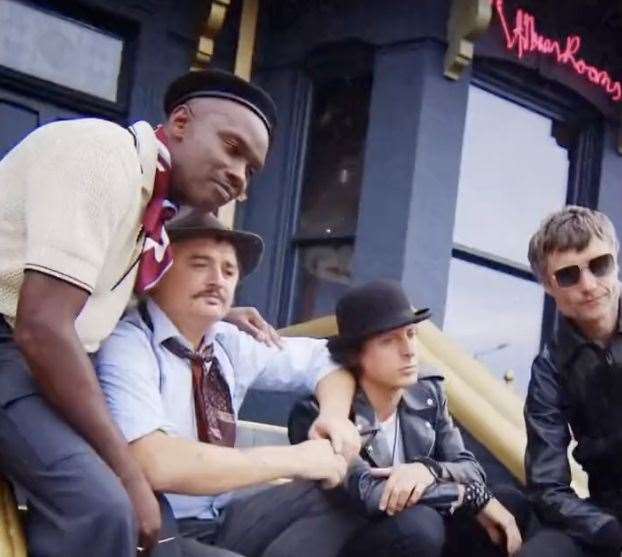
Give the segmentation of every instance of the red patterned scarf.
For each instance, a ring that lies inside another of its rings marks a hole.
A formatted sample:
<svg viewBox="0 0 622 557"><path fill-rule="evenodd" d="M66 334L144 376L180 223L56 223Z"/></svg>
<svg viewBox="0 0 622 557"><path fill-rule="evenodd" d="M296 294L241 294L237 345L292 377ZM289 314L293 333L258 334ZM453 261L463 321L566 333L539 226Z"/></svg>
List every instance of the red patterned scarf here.
<svg viewBox="0 0 622 557"><path fill-rule="evenodd" d="M145 236L145 240L139 264L138 273L134 289L137 294L143 294L154 287L171 266L173 261L170 243L164 224L177 213L177 207L167 199L169 193L171 177L171 162L170 155L167 145L167 139L160 125L155 132L158 148L158 153L153 193L151 198L146 207L142 223Z"/></svg>

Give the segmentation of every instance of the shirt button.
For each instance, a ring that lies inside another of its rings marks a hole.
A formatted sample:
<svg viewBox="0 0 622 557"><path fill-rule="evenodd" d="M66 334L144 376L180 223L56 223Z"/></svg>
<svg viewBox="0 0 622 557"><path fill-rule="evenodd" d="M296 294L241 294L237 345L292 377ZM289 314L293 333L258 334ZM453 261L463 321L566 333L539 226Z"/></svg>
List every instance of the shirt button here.
<svg viewBox="0 0 622 557"><path fill-rule="evenodd" d="M434 403L432 399L430 398L428 398L426 402L427 405L429 406L433 406Z"/></svg>

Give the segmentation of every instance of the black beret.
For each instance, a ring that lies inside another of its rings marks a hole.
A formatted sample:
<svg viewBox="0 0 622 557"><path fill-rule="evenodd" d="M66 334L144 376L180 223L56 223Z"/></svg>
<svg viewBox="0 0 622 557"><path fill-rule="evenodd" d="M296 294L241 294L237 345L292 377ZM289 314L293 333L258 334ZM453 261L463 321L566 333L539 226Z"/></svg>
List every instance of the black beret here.
<svg viewBox="0 0 622 557"><path fill-rule="evenodd" d="M178 106L193 98L206 97L220 98L241 104L255 113L264 123L270 136L276 124L276 107L272 99L267 92L255 85L231 73L215 69L188 72L171 83L166 91L164 99L164 110L167 116Z"/></svg>

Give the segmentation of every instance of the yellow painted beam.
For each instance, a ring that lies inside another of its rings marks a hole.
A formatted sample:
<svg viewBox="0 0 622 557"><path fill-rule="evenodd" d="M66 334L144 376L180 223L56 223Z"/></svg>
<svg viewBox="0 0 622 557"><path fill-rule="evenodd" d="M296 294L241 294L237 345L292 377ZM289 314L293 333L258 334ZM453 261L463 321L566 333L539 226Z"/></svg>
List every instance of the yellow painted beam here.
<svg viewBox="0 0 622 557"><path fill-rule="evenodd" d="M21 526L12 492L7 483L0 479L0 555L3 557L26 557L27 555L25 538Z"/></svg>
<svg viewBox="0 0 622 557"><path fill-rule="evenodd" d="M259 0L244 0L241 17L238 42L234 69L235 74L247 80L250 80L254 53L257 27L259 4Z"/></svg>

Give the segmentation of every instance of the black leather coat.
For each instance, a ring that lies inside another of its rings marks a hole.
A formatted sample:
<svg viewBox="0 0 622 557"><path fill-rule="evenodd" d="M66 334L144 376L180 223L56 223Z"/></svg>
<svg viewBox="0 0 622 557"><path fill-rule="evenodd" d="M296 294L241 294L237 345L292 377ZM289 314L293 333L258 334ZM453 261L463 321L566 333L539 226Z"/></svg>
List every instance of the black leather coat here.
<svg viewBox="0 0 622 557"><path fill-rule="evenodd" d="M422 495L421 502L445 512L458 498L458 484L470 481L485 482L485 473L471 452L466 450L460 433L453 423L447 409L447 400L441 384L443 377L433 372L421 370L418 382L406 391L398 407L398 414L406 462L414 462L423 457L432 459L441 478ZM378 507L386 479L373 477L370 471L371 467L387 467L392 465L392 455L386 440L382 438L382 433L374 411L364 392L359 388L354 399L352 417L363 438L363 443L360 455L350 466L345 486L351 498L364 514L370 516L381 514ZM317 414L317 405L308 399L298 403L290 415L289 426L290 442L295 443L306 439L309 427Z"/></svg>
<svg viewBox="0 0 622 557"><path fill-rule="evenodd" d="M560 527L576 539L591 546L622 549L622 529L619 520L622 516L622 323L607 349L587 340L566 318L560 317L554 338L534 360L525 408L525 417L528 441L525 464L529 490L540 516L545 522ZM567 452L572 435L577 443L572 455L588 474L591 498L581 500L570 486L571 476Z"/></svg>

